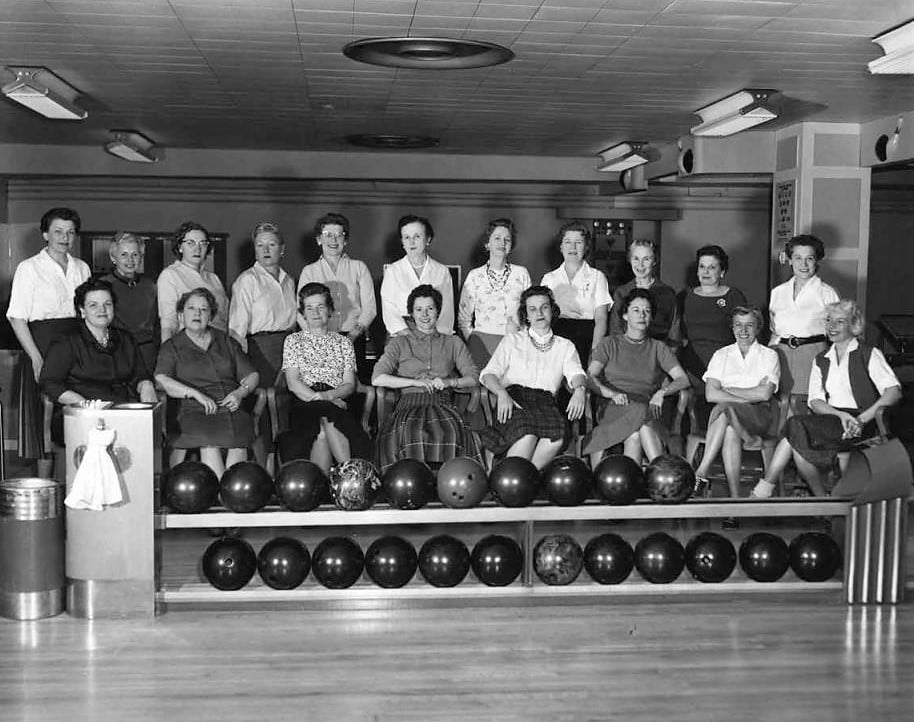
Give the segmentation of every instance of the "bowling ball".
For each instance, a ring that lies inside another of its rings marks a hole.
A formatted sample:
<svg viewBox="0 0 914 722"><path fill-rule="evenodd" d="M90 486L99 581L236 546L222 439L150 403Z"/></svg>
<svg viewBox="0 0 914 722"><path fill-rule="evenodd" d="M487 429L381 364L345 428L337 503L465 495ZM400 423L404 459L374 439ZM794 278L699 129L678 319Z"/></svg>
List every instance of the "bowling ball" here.
<svg viewBox="0 0 914 722"><path fill-rule="evenodd" d="M390 504L398 508L408 510L418 509L425 506L433 492L436 477L426 464L418 460L410 459L401 459L388 468L383 477L383 486Z"/></svg>
<svg viewBox="0 0 914 722"><path fill-rule="evenodd" d="M594 472L596 492L601 498L612 505L627 505L632 503L642 494L644 487L644 474L639 464L629 457L617 454L604 457L598 464Z"/></svg>
<svg viewBox="0 0 914 722"><path fill-rule="evenodd" d="M259 575L265 584L272 588L282 590L294 589L300 585L308 576L311 566L311 557L305 545L297 539L286 537L278 537L267 542L261 549L257 558L257 568Z"/></svg>
<svg viewBox="0 0 914 722"><path fill-rule="evenodd" d="M197 461L185 461L176 465L166 472L163 479L162 490L164 504L174 513L201 513L207 511L216 501L219 491L219 481L214 471L207 465Z"/></svg>
<svg viewBox="0 0 914 722"><path fill-rule="evenodd" d="M672 455L659 455L647 467L645 471L645 482L647 491L650 498L657 502L675 504L684 502L691 496L695 485L695 474L688 462L683 457Z"/></svg>
<svg viewBox="0 0 914 722"><path fill-rule="evenodd" d="M759 582L774 582L781 578L787 571L790 563L788 546L784 540L777 536L764 532L750 534L741 544L738 557L741 568L748 577Z"/></svg>
<svg viewBox="0 0 914 722"><path fill-rule="evenodd" d="M513 539L500 535L489 535L480 540L475 546L471 554L471 562L474 573L478 579L488 586L507 586L517 579L521 572L523 563L523 555L520 547Z"/></svg>
<svg viewBox="0 0 914 722"><path fill-rule="evenodd" d="M584 550L584 565L591 578L600 584L618 584L627 579L634 567L634 552L630 544L617 534L607 533L590 539Z"/></svg>
<svg viewBox="0 0 914 722"><path fill-rule="evenodd" d="M583 552L576 540L570 536L561 534L543 536L534 547L533 557L535 574L546 584L554 586L571 584L578 576L583 566Z"/></svg>
<svg viewBox="0 0 914 722"><path fill-rule="evenodd" d="M826 582L834 576L841 564L841 551L835 540L829 535L819 532L807 532L799 535L792 540L789 546L789 554L790 566L799 578L808 582Z"/></svg>
<svg viewBox="0 0 914 722"><path fill-rule="evenodd" d="M425 580L430 584L436 587L453 587L460 583L466 576L470 568L470 554L467 548L460 540L448 535L440 535L428 539L422 546L419 553L418 563L420 572Z"/></svg>
<svg viewBox="0 0 914 722"><path fill-rule="evenodd" d="M484 468L475 460L465 457L456 457L443 464L437 472L437 491L440 501L447 506L455 508L469 508L475 506L482 501L488 490L488 483Z"/></svg>
<svg viewBox="0 0 914 722"><path fill-rule="evenodd" d="M540 482L539 472L532 462L522 457L507 457L497 464L490 474L489 485L494 497L503 507L524 507L529 505L535 498L539 490Z"/></svg>
<svg viewBox="0 0 914 722"><path fill-rule="evenodd" d="M273 480L263 467L252 461L243 461L233 465L226 470L221 478L219 494L223 504L232 511L242 513L256 512L263 508L270 500L274 492Z"/></svg>
<svg viewBox="0 0 914 722"><path fill-rule="evenodd" d="M329 484L331 496L336 506L340 509L347 511L359 511L369 509L377 499L382 489L382 482L377 468L370 462L362 459L353 458L332 468L329 475Z"/></svg>
<svg viewBox="0 0 914 722"><path fill-rule="evenodd" d="M640 540L635 548L635 565L642 577L653 584L665 584L674 581L681 573L685 564L685 553L681 544L668 534L661 532L656 532Z"/></svg>
<svg viewBox="0 0 914 722"><path fill-rule="evenodd" d="M224 537L212 542L205 551L202 560L202 572L211 585L221 590L230 591L241 589L250 581L257 569L257 557L250 544L239 538Z"/></svg>
<svg viewBox="0 0 914 722"><path fill-rule="evenodd" d="M575 456L565 455L553 459L542 471L542 485L546 495L551 502L560 506L575 506L584 502L590 495L594 481L593 474L585 462Z"/></svg>
<svg viewBox="0 0 914 722"><path fill-rule="evenodd" d="M416 571L418 563L416 550L408 541L396 536L387 536L375 540L369 547L365 556L365 570L374 583L383 588L399 588L408 583L413 577Z"/></svg>
<svg viewBox="0 0 914 722"><path fill-rule="evenodd" d="M733 545L727 538L712 532L703 532L692 538L688 543L685 550L687 568L694 578L701 582L708 583L716 583L721 582L728 578L735 568L737 559L736 551Z"/></svg>
<svg viewBox="0 0 914 722"><path fill-rule="evenodd" d="M312 510L320 504L322 494L326 489L329 482L323 471L315 464L310 461L302 459L296 459L282 464L276 476L275 483L276 494L281 505L291 511L299 512Z"/></svg>
<svg viewBox="0 0 914 722"><path fill-rule="evenodd" d="M362 572L364 564L363 552L357 543L346 537L328 537L321 541L314 551L312 558L312 570L315 577L323 586L332 589L343 589L352 586L359 578Z"/></svg>

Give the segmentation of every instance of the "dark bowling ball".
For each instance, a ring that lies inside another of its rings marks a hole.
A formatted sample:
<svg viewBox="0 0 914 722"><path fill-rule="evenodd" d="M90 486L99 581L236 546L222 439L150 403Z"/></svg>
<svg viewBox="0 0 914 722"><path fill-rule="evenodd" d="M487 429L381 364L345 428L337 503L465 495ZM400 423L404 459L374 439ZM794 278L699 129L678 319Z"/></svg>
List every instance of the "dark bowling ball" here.
<svg viewBox="0 0 914 722"><path fill-rule="evenodd" d="M172 511L178 513L204 513L216 502L219 491L219 481L214 471L207 465L197 461L185 461L176 465L166 472L163 482L163 503Z"/></svg>
<svg viewBox="0 0 914 722"><path fill-rule="evenodd" d="M662 455L655 458L648 466L645 471L645 483L648 494L652 500L662 503L682 503L690 497L694 489L695 483L695 474L688 462L682 457L671 455Z"/></svg>
<svg viewBox="0 0 914 722"><path fill-rule="evenodd" d="M419 553L418 566L423 578L430 584L436 587L453 587L463 581L470 568L470 554L467 548L460 540L448 535L440 535L428 539L422 546Z"/></svg>
<svg viewBox="0 0 914 722"><path fill-rule="evenodd" d="M488 483L485 470L479 463L472 459L465 457L456 457L443 464L438 471L437 478L437 493L441 502L447 506L454 508L467 508L474 507L482 501L488 491Z"/></svg>
<svg viewBox="0 0 914 722"><path fill-rule="evenodd" d="M542 470L542 483L544 492L551 502L560 506L575 506L581 504L589 497L593 487L594 478L593 474L585 462L578 458L565 454L554 459Z"/></svg>
<svg viewBox="0 0 914 722"><path fill-rule="evenodd" d="M273 481L265 469L255 462L249 461L243 461L233 465L224 472L220 485L219 494L223 504L234 512L244 513L255 512L263 508L270 500L274 492L274 486Z"/></svg>
<svg viewBox="0 0 914 722"><path fill-rule="evenodd" d="M272 588L282 590L293 589L301 585L308 575L311 567L311 557L305 545L297 539L286 537L278 537L267 542L261 549L257 558L257 567L259 575L266 585Z"/></svg>
<svg viewBox="0 0 914 722"><path fill-rule="evenodd" d="M374 583L383 588L399 588L408 583L413 577L417 569L418 561L416 550L408 541L396 536L387 536L375 540L369 547L365 556L365 570Z"/></svg>
<svg viewBox="0 0 914 722"><path fill-rule="evenodd" d="M600 584L618 584L627 579L634 567L635 560L633 548L621 536L611 533L606 533L590 540L584 549L584 565L591 578Z"/></svg>
<svg viewBox="0 0 914 722"><path fill-rule="evenodd" d="M522 457L507 457L497 464L490 474L489 481L489 486L496 500L505 507L524 507L529 505L535 498L539 490L540 482L539 472L532 462Z"/></svg>
<svg viewBox="0 0 914 722"><path fill-rule="evenodd" d="M519 545L513 539L500 535L489 535L480 540L475 546L471 555L471 562L474 573L486 586L507 586L517 579L521 572L523 561L523 556Z"/></svg>
<svg viewBox="0 0 914 722"><path fill-rule="evenodd" d="M401 459L388 468L383 477L383 486L390 505L406 510L419 509L427 504L435 484L435 476L426 464L418 460L410 459Z"/></svg>
<svg viewBox="0 0 914 722"><path fill-rule="evenodd" d="M352 586L359 578L362 572L364 564L363 552L357 543L346 537L328 537L320 542L314 551L312 558L312 570L315 577L323 586L332 589L343 589Z"/></svg>
<svg viewBox="0 0 914 722"><path fill-rule="evenodd" d="M310 461L302 459L296 459L283 464L276 475L275 488L280 504L291 511L299 512L312 510L320 504L322 495L326 490L329 482L323 471L315 464Z"/></svg>
<svg viewBox="0 0 914 722"><path fill-rule="evenodd" d="M836 573L841 564L841 551L835 540L829 535L819 532L807 532L799 535L792 540L789 546L789 554L790 566L799 578L808 582L822 582L830 580Z"/></svg>
<svg viewBox="0 0 914 722"><path fill-rule="evenodd" d="M760 532L749 535L742 543L739 550L739 562L742 569L747 576L756 581L763 582L774 582L781 578L789 568L789 554L788 547L785 541L779 537L765 532Z"/></svg>
<svg viewBox="0 0 914 722"><path fill-rule="evenodd" d="M377 499L382 489L382 482L377 468L370 462L362 459L353 458L332 468L329 477L329 484L332 500L338 508L348 511L360 511L369 509Z"/></svg>
<svg viewBox="0 0 914 722"><path fill-rule="evenodd" d="M681 544L671 536L663 532L656 532L640 540L635 548L635 565L642 577L653 584L665 584L674 581L681 573L685 564L685 553Z"/></svg>
<svg viewBox="0 0 914 722"><path fill-rule="evenodd" d="M627 456L616 454L607 456L599 462L594 472L596 492L601 498L612 505L627 505L632 503L641 496L644 488L644 474L639 464Z"/></svg>
<svg viewBox="0 0 914 722"><path fill-rule="evenodd" d="M226 591L234 591L242 588L250 581L257 569L257 557L251 545L242 539L225 537L212 542L205 551L202 560L202 569L205 577L215 588Z"/></svg>
<svg viewBox="0 0 914 722"><path fill-rule="evenodd" d="M533 551L534 570L541 581L548 585L556 586L571 584L579 575L583 566L583 552L576 540L570 536L562 534L544 536L538 541Z"/></svg>
<svg viewBox="0 0 914 722"><path fill-rule="evenodd" d="M686 565L692 576L700 582L709 583L720 583L729 577L735 568L737 559L736 551L733 545L727 538L712 532L703 532L692 538L686 546Z"/></svg>

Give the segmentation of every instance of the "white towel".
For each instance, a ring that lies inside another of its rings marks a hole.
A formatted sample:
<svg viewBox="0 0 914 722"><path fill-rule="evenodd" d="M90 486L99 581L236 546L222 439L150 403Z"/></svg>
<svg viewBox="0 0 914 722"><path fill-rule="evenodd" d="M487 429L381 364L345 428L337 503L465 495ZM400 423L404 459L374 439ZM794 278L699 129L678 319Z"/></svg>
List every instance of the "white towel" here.
<svg viewBox="0 0 914 722"><path fill-rule="evenodd" d="M89 431L85 453L75 475L71 489L65 500L65 504L70 508L100 511L105 507L121 502L123 498L118 472L107 449L114 443L116 436L115 430L102 427L93 428Z"/></svg>

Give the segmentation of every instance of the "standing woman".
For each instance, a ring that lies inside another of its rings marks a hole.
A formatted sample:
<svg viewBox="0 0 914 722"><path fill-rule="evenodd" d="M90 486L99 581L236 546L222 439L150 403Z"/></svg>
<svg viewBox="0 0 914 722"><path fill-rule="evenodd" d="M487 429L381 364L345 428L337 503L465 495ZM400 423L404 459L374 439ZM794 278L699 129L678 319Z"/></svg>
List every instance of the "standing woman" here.
<svg viewBox="0 0 914 722"><path fill-rule="evenodd" d="M289 417L289 430L281 434L277 441L281 461L307 457L328 473L333 462L340 463L354 457L370 459L370 441L358 421L349 413L345 400L354 392L356 385L356 360L352 341L347 336L329 330L329 321L334 313L334 300L329 288L322 283L306 283L299 292L299 311L305 322L304 330L289 335L285 341L282 367L292 399Z"/></svg>
<svg viewBox="0 0 914 722"><path fill-rule="evenodd" d="M43 456L42 441L42 408L39 402L37 382L42 370L44 359L52 340L73 326L76 313L73 302L76 288L90 277L90 269L86 263L69 254L80 228L80 216L70 208L52 208L41 217L40 229L47 246L37 254L24 260L18 265L14 274L7 317L24 352L20 360L19 377L19 456L31 460Z"/></svg>
<svg viewBox="0 0 914 722"><path fill-rule="evenodd" d="M354 344L358 375L365 380L368 372L365 358L366 334L377 315L374 282L367 266L363 261L351 258L346 252L350 231L350 221L342 214L328 213L318 219L314 227L314 238L321 251L321 257L315 262L304 267L298 282L298 292L308 283L322 283L329 289L333 301L327 329L347 336Z"/></svg>
<svg viewBox="0 0 914 722"><path fill-rule="evenodd" d="M381 286L382 317L389 337L407 334L413 321L407 301L412 291L419 285L430 285L442 296L436 328L441 334L453 334L455 317L453 284L449 270L446 266L428 256L427 250L435 236L432 226L427 218L410 215L399 218L398 227L405 254L400 260L388 265L385 269Z"/></svg>
<svg viewBox="0 0 914 722"><path fill-rule="evenodd" d="M170 338L181 328L179 314L175 311L179 297L196 288L207 288L213 295L218 311L209 322L211 326L221 331L227 331L227 314L228 300L222 283L216 274L204 268L205 260L212 250L212 244L207 230L199 223L189 221L180 225L173 234L172 250L177 260L161 271L157 280L158 302L162 343Z"/></svg>
<svg viewBox="0 0 914 722"><path fill-rule="evenodd" d="M562 315L553 320L554 333L572 340L583 364L587 362L592 351L607 333L609 311L613 303L605 274L590 266L586 260L593 237L588 226L580 221L573 221L562 225L556 238L564 260L560 266L542 277L541 285L551 288Z"/></svg>
<svg viewBox="0 0 914 722"><path fill-rule="evenodd" d="M818 274L819 263L825 256L824 243L814 235L800 235L792 238L786 243L785 254L793 272L792 278L772 289L769 304L771 331L770 345L777 351L781 361L781 393L790 394L790 412L806 413L806 393L808 389L810 371L814 358L828 347L825 329L825 307L840 300L833 287L823 282Z"/></svg>
<svg viewBox="0 0 914 722"><path fill-rule="evenodd" d="M610 315L609 328L611 335L625 332L621 303L633 289L638 288L649 291L655 310L648 331L650 338L661 341L672 347L678 346L680 333L679 324L679 311L675 290L656 276L657 254L657 247L653 240L641 240L635 239L628 246L627 257L635 278L617 288L613 295L613 305Z"/></svg>
<svg viewBox="0 0 914 722"><path fill-rule="evenodd" d="M285 252L284 240L277 225L269 222L260 222L252 229L251 236L255 253L255 263L239 275L232 287L232 299L229 308L229 331L247 354L259 375L259 385L265 388L273 385L282 366L283 346L286 336L296 327L296 309L294 281L280 265Z"/></svg>
<svg viewBox="0 0 914 722"><path fill-rule="evenodd" d="M482 244L489 256L486 264L469 271L462 289L458 310L458 325L476 364L480 368L486 364L503 336L507 333L519 330L517 311L521 293L531 285L530 275L525 267L508 263L507 259L516 242L516 229L511 219L499 218L489 222L482 236Z"/></svg>

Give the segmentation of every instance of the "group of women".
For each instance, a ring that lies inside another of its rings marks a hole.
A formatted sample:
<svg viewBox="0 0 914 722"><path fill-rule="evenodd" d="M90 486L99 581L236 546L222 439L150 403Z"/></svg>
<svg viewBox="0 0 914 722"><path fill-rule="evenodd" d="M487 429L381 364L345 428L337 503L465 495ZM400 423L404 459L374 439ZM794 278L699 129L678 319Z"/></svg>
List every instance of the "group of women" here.
<svg viewBox="0 0 914 722"><path fill-rule="evenodd" d="M696 469L700 481L720 453L733 496L738 495L739 461L744 442L780 432L777 393L792 400L793 417L754 496L770 495L791 457L815 494L824 491L818 471L832 462L834 453L866 435L877 410L900 400L900 385L879 351L857 340L863 328L859 312L817 276L824 245L814 236L797 236L786 247L794 278L771 291L771 346L758 343L765 319L740 291L723 283L730 261L721 246L704 246L696 252L698 285L679 296L656 276L658 250L652 241L634 240L627 251L634 278L611 294L606 276L586 262L592 239L588 224L565 223L555 240L564 262L534 286L527 269L508 261L518 237L511 219L491 220L480 238L488 262L469 271L456 306L450 270L429 255L435 234L429 219L406 215L398 222L404 257L385 267L380 287L382 317L389 341L372 369L367 362L365 336L377 314L373 279L365 263L348 256L349 221L339 213L322 216L313 229L321 258L303 269L297 286L282 266L285 242L276 224L258 223L251 235L256 261L233 284L230 302L219 277L205 266L213 247L208 231L200 223L184 222L173 235L174 260L154 283L140 274L144 247L135 234L118 233L111 244L112 273L97 279L69 250L79 231L79 217L73 210L56 208L40 222L47 247L17 267L8 315L24 350L22 430L32 429L35 383L57 404L156 399L154 382L169 396L167 428L173 463L193 447L217 473L244 457L255 433L251 412L257 388L284 384L292 398L289 427L279 440L280 459L306 457L325 468L351 457L373 456L383 470L402 458L417 458L434 466L460 455L491 463L493 455L523 456L541 468L569 444L571 427L594 398L595 422L581 445L593 465L613 446L640 462L663 453L669 434L671 410L693 403L706 427L706 450ZM361 381L396 394L395 405L372 441L346 405ZM458 407L481 384L493 406L488 423L470 424ZM808 391L810 416L801 399Z"/></svg>

